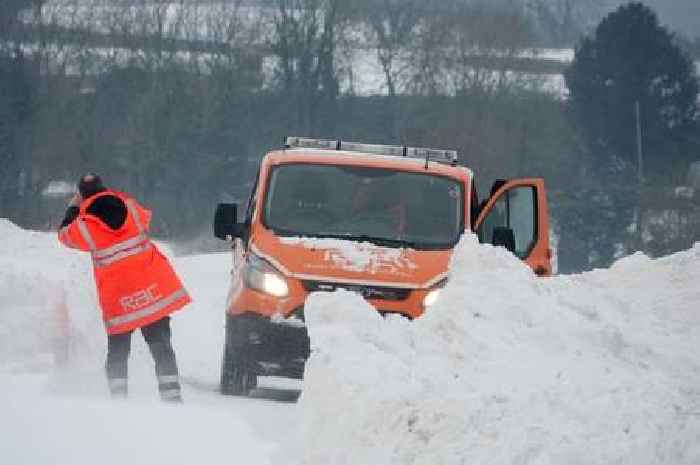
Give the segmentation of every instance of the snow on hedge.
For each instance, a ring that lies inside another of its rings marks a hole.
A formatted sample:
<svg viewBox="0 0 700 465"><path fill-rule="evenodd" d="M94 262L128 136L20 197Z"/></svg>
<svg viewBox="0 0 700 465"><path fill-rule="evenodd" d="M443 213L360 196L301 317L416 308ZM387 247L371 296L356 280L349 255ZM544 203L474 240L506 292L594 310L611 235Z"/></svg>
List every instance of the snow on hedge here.
<svg viewBox="0 0 700 465"><path fill-rule="evenodd" d="M382 319L361 297L345 292L311 295L306 314L313 347L301 400L305 464L426 464L700 464L700 242L688 251L655 261L639 254L620 260L612 268L575 276L540 279L505 250L479 245L473 237L466 237L458 247L452 263L451 279L437 304L416 322L397 317Z"/></svg>

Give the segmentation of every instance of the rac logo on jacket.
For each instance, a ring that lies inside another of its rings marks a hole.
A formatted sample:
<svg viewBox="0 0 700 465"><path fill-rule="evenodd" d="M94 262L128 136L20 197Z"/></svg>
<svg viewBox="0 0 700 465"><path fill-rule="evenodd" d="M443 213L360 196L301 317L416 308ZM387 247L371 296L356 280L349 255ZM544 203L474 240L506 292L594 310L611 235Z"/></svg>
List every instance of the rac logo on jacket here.
<svg viewBox="0 0 700 465"><path fill-rule="evenodd" d="M138 310L156 302L163 297L156 292L157 284L153 284L146 288L138 291L130 295L123 297L119 300L122 309L126 312Z"/></svg>

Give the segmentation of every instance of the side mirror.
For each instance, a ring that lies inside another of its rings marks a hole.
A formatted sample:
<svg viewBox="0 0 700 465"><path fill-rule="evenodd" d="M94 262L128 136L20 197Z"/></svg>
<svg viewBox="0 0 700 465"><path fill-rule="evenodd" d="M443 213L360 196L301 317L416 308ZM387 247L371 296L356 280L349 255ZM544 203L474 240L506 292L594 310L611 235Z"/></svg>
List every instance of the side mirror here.
<svg viewBox="0 0 700 465"><path fill-rule="evenodd" d="M511 228L500 226L498 226L493 229L492 242L493 246L500 246L504 247L511 252L515 254L515 237L514 232Z"/></svg>
<svg viewBox="0 0 700 465"><path fill-rule="evenodd" d="M241 237L244 227L244 225L237 223L237 204L232 204L220 203L216 209L214 223L214 236L223 240L230 240L237 237Z"/></svg>

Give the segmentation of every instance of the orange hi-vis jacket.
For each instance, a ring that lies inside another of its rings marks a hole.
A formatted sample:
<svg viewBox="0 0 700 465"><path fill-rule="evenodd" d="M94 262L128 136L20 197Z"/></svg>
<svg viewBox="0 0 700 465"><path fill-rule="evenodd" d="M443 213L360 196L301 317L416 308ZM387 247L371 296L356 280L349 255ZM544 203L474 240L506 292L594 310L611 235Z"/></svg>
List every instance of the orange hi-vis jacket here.
<svg viewBox="0 0 700 465"><path fill-rule="evenodd" d="M59 230L58 235L60 242L68 247L91 252L94 275L107 334L117 334L131 331L156 321L180 309L189 303L191 299L167 259L150 240L147 234L149 229L151 212L123 193L107 191L97 194L82 202L78 216L73 222ZM98 197L112 195L122 200L128 209L124 224L118 230L113 230L97 217L86 212L88 208Z"/></svg>

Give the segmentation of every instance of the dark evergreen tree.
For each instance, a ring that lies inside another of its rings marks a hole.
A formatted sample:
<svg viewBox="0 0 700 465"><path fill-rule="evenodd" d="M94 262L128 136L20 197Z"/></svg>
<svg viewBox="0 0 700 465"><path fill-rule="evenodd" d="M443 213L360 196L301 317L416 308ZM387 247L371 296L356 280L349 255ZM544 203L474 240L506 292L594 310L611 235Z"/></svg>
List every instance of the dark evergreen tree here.
<svg viewBox="0 0 700 465"><path fill-rule="evenodd" d="M20 141L23 127L32 114L32 101L35 90L29 64L19 50L14 53L0 54L0 211L6 210L10 211L14 205L16 198L23 196L20 173L23 161L21 155Z"/></svg>
<svg viewBox="0 0 700 465"><path fill-rule="evenodd" d="M699 128L700 114L697 102L698 94L698 82L692 60L678 45L673 34L660 25L656 13L641 3L634 2L622 6L605 18L597 28L593 36L584 38L576 50L574 61L565 74L572 104L580 123L588 132L592 153L598 157L596 164L603 167L633 168L637 167L636 120L636 103L639 102L643 138L645 174L648 178L663 175L682 174L697 147L694 139Z"/></svg>
<svg viewBox="0 0 700 465"><path fill-rule="evenodd" d="M12 34L16 31L12 30L17 24L18 14L21 9L29 7L31 4L30 0L3 0L0 3L0 37L6 38L15 39Z"/></svg>

